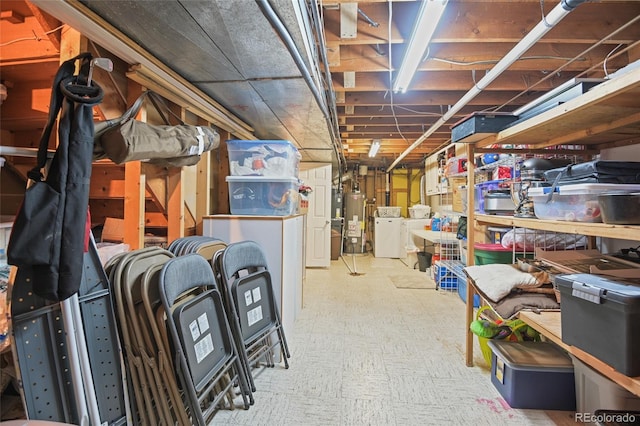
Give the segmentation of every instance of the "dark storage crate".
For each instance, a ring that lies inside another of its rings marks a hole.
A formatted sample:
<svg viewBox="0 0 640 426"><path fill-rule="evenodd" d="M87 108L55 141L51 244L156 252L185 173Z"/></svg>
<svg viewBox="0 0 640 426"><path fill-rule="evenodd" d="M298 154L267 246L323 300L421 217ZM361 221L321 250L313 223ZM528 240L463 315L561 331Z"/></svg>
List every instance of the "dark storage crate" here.
<svg viewBox="0 0 640 426"><path fill-rule="evenodd" d="M492 351L491 376L492 383L511 407L521 409L558 410L571 411L575 410L576 402L573 364L568 355L554 344L546 342L514 342L494 340L489 340L488 344Z"/></svg>
<svg viewBox="0 0 640 426"><path fill-rule="evenodd" d="M517 116L507 113L476 112L464 118L452 126L452 142L462 142L469 143L478 141L491 134L497 133L518 119Z"/></svg>
<svg viewBox="0 0 640 426"><path fill-rule="evenodd" d="M556 275L555 283L561 294L562 305L561 328L563 342L577 347L594 356L627 376L640 376L640 285L589 274Z"/></svg>

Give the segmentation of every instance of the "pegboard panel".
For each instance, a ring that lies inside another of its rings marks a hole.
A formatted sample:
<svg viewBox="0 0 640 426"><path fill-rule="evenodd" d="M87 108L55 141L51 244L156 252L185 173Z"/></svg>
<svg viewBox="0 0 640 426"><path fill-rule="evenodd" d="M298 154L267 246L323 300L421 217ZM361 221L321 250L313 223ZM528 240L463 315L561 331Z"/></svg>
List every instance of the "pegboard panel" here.
<svg viewBox="0 0 640 426"><path fill-rule="evenodd" d="M69 366L63 321L58 303L48 305L45 300L34 294L32 290L32 282L29 271L21 267L17 272L12 291L11 305L13 332L13 349L19 364L19 376L24 398L25 407L30 419L64 422L77 424L76 409L73 396L72 380Z"/></svg>
<svg viewBox="0 0 640 426"><path fill-rule="evenodd" d="M59 303L52 303L34 294L31 273L28 268L19 268L12 288L11 305L13 332L13 347L28 416L32 420L43 420L79 424L69 360L69 351L79 349L67 347L65 326ZM116 425L126 425L126 404L123 386L123 375L118 334L110 293L110 287L92 238L89 251L85 253L83 275L78 297L87 347L87 352L92 373L100 418L103 424Z"/></svg>
<svg viewBox="0 0 640 426"><path fill-rule="evenodd" d="M109 282L103 269L96 248L92 247L85 255L84 263L83 278L79 292L79 300L87 346L88 355L93 377L96 396L101 420L110 424L124 424L126 419L125 395L123 389L123 376L121 362L119 340L109 287Z"/></svg>

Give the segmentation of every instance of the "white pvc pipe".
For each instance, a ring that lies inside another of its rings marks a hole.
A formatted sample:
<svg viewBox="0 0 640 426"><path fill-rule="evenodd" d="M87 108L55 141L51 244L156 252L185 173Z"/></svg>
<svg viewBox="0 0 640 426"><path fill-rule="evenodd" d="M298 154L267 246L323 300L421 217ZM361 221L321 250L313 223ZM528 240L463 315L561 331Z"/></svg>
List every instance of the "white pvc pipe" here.
<svg viewBox="0 0 640 426"><path fill-rule="evenodd" d="M510 51L473 87L422 135L402 153L396 158L392 164L388 167L387 172L391 171L403 158L415 149L459 111L518 59L569 13L575 7L583 1L576 0L574 5L569 5L566 0L560 3L542 20Z"/></svg>

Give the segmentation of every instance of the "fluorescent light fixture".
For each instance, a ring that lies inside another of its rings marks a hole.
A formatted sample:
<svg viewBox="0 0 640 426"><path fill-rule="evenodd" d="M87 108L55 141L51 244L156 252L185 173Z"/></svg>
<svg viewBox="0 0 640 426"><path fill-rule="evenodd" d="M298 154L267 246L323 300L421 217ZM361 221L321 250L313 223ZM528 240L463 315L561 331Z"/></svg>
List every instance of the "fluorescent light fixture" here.
<svg viewBox="0 0 640 426"><path fill-rule="evenodd" d="M377 139L374 139L371 145L368 155L368 157L372 158L375 157L380 147L381 141Z"/></svg>
<svg viewBox="0 0 640 426"><path fill-rule="evenodd" d="M431 40L448 2L448 0L424 0L420 7L419 14L414 27L398 74L393 87L393 92L398 92L405 93L420 63Z"/></svg>

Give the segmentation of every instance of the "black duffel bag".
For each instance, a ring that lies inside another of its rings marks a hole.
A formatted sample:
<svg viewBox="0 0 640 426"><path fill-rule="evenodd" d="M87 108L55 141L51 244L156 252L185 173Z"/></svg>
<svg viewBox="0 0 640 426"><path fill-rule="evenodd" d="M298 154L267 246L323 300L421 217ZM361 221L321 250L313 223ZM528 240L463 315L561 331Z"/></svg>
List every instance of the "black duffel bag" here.
<svg viewBox="0 0 640 426"><path fill-rule="evenodd" d="M565 167L551 169L544 172L544 177L548 182L552 182L554 186L591 183L626 184L640 184L640 162L614 161L596 160L588 162L570 165Z"/></svg>

